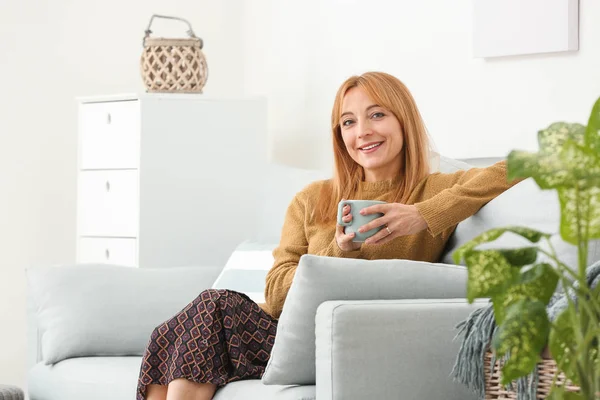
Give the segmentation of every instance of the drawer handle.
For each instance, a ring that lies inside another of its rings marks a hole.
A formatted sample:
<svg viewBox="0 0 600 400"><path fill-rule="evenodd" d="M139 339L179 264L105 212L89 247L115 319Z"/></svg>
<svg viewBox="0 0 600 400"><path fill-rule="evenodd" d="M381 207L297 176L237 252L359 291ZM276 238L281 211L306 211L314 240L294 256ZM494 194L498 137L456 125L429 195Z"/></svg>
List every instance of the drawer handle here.
<svg viewBox="0 0 600 400"><path fill-rule="evenodd" d="M109 192L110 190L110 188L111 186L109 181L106 181L106 191Z"/></svg>
<svg viewBox="0 0 600 400"><path fill-rule="evenodd" d="M105 249L105 255L107 260L110 259L110 254L109 249Z"/></svg>
<svg viewBox="0 0 600 400"><path fill-rule="evenodd" d="M107 124L111 124L112 120L111 114L109 113L107 113Z"/></svg>

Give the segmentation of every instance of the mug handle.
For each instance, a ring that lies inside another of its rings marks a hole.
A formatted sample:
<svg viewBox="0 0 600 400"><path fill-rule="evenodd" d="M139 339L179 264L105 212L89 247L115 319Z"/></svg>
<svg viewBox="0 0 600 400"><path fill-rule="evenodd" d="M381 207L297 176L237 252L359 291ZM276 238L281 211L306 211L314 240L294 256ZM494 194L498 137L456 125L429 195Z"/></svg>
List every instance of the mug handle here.
<svg viewBox="0 0 600 400"><path fill-rule="evenodd" d="M347 223L342 220L343 212L343 207L348 204L348 202L344 200L343 200L338 203L337 221L338 225L343 226L350 226L351 224L352 223Z"/></svg>

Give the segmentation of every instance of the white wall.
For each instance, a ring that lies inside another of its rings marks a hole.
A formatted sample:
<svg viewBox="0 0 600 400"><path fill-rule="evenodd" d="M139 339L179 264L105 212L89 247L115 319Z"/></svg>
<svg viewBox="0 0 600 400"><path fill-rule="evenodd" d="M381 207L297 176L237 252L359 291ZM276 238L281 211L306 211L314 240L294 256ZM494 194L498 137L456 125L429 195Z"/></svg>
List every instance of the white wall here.
<svg viewBox="0 0 600 400"><path fill-rule="evenodd" d="M183 16L190 20L197 35L204 39L210 74L205 94L234 95L241 92L242 72L242 55L240 31L240 7L237 1L179 0L169 1L151 0L135 1L9 0L0 2L0 290L0 382L25 386L25 287L24 270L26 266L74 262L75 256L75 209L76 119L75 96L139 91L142 87L139 70L142 36L152 13ZM186 29L173 22L161 22L153 28L156 35L184 34Z"/></svg>
<svg viewBox="0 0 600 400"><path fill-rule="evenodd" d="M227 95L242 92L269 95L273 159L298 166L330 168L329 114L337 86L349 75L370 70L384 70L402 78L414 94L437 146L443 154L457 157L505 155L511 147L535 148L535 131L556 120L585 121L594 100L600 93L600 53L596 52L600 44L600 1L580 0L580 49L578 53L513 57L491 60L471 58L471 0L372 1L344 0L314 0L296 1L256 0L217 2L205 0L139 0L135 1L11 0L0 3L0 241L0 383L25 384L25 291L24 268L29 265L62 263L74 261L75 212L76 124L74 96L140 91L139 60L141 39L151 12L185 16L205 42L210 74L205 94ZM154 32L179 33L175 25L163 23Z"/></svg>
<svg viewBox="0 0 600 400"><path fill-rule="evenodd" d="M251 90L267 89L271 98L279 100L271 104L273 133L278 135L275 144L281 151L275 156L300 165L331 168L329 118L335 92L346 77L370 70L381 70L394 74L406 83L416 99L431 135L441 153L456 158L479 156L504 156L513 148L536 150L536 131L558 120L586 123L593 104L600 94L600 54L597 50L600 43L600 1L580 0L580 50L575 52L475 60L472 56L471 22L472 0L371 1L349 0L309 0L302 2L279 2L275 0L256 0L272 13L263 19L256 18L253 25L246 27L245 36L249 45L266 54L267 68L256 68L251 64L265 61L249 59L246 65L256 85ZM288 148L313 150L313 158L300 157L298 152L286 154Z"/></svg>

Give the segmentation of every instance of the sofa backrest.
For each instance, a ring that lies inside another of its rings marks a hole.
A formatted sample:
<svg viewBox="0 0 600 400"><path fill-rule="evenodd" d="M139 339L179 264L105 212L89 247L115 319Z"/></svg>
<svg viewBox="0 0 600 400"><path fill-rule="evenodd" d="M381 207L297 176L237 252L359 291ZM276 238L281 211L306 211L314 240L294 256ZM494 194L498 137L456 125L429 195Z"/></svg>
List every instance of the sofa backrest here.
<svg viewBox="0 0 600 400"><path fill-rule="evenodd" d="M176 267L172 268L132 268L121 266L93 264L28 268L26 272L28 297L28 367L32 366L41 361L52 364L67 358L102 355L107 356L132 355L142 355L150 335L155 327L182 309L203 290L210 288L220 270L220 266Z"/></svg>

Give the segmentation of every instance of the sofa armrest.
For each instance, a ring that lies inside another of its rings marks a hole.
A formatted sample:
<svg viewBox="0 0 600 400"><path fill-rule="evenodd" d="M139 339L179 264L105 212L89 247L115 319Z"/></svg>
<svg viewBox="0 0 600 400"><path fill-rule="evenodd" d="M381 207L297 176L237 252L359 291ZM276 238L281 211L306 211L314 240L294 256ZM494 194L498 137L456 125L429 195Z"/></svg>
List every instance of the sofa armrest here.
<svg viewBox="0 0 600 400"><path fill-rule="evenodd" d="M475 395L459 384L453 382L450 376L460 345L459 340L453 340L457 333L455 326L477 308L485 305L488 301L478 301L470 305L463 299L439 300L330 301L319 305L316 317L316 368L317 398L321 400L386 399L401 398L405 400L439 399L452 400L477 399Z"/></svg>

